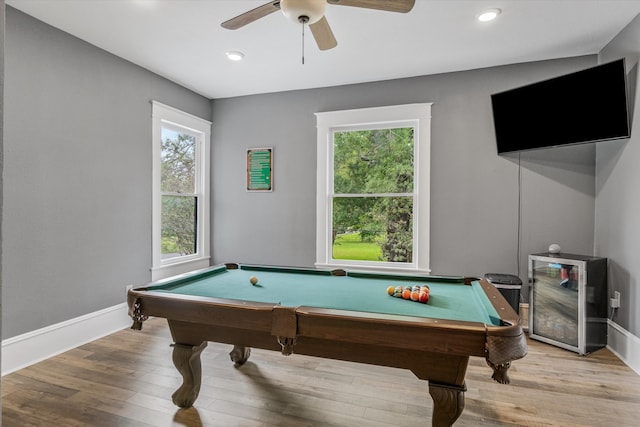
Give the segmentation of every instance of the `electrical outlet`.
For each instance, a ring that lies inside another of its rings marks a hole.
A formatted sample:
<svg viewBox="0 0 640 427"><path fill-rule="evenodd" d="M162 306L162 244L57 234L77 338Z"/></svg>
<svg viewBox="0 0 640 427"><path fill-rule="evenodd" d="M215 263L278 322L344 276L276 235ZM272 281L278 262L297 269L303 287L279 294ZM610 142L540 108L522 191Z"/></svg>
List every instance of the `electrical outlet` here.
<svg viewBox="0 0 640 427"><path fill-rule="evenodd" d="M620 306L620 300L621 296L619 291L614 291L614 297L610 299L610 304L611 308L619 308Z"/></svg>

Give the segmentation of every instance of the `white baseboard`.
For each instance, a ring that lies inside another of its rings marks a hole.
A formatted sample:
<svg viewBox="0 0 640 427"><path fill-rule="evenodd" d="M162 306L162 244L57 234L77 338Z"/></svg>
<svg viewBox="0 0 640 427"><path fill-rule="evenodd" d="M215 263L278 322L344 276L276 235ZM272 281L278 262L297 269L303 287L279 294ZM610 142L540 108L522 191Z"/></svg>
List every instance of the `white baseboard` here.
<svg viewBox="0 0 640 427"><path fill-rule="evenodd" d="M131 320L127 312L128 308L126 302L118 305L49 326L17 336L2 340L2 353L1 374L5 375L69 350L86 343L105 336L131 325Z"/></svg>
<svg viewBox="0 0 640 427"><path fill-rule="evenodd" d="M614 322L610 320L607 322L608 326L607 348L611 351L627 365L637 373L640 375L640 339Z"/></svg>

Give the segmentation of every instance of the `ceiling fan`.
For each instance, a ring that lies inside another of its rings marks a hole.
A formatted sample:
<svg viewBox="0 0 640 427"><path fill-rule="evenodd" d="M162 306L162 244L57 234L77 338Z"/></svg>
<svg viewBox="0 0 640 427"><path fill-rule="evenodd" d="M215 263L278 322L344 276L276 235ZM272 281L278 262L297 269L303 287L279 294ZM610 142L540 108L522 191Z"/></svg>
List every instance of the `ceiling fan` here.
<svg viewBox="0 0 640 427"><path fill-rule="evenodd" d="M297 23L308 25L320 50L327 50L337 46L337 42L324 14L327 3L334 5L338 5L374 9L393 12L408 13L413 7L416 0L274 0L246 12L222 23L223 28L235 30L279 10L289 19Z"/></svg>

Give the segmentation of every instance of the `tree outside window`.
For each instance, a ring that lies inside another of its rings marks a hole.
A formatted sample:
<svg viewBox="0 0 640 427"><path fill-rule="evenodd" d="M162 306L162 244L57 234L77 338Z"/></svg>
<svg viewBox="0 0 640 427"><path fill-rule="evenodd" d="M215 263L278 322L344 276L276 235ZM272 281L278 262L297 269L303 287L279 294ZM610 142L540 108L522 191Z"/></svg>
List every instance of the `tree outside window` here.
<svg viewBox="0 0 640 427"><path fill-rule="evenodd" d="M162 197L161 220L162 258L166 259L195 253L197 249L197 198L195 185L196 179L196 140L194 136L163 127L161 131L161 187Z"/></svg>
<svg viewBox="0 0 640 427"><path fill-rule="evenodd" d="M399 127L384 129L337 131L333 133L333 184L332 207L332 259L409 263L413 262L414 242L413 217L414 203L414 127Z"/></svg>

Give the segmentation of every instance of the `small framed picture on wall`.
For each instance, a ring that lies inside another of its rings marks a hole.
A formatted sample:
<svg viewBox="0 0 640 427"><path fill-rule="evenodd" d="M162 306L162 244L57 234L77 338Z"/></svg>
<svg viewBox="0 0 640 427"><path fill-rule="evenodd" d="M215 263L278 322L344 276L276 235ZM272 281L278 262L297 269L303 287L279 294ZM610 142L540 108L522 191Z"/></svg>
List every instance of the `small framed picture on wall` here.
<svg viewBox="0 0 640 427"><path fill-rule="evenodd" d="M248 148L246 158L246 189L250 192L269 192L273 191L273 148Z"/></svg>

